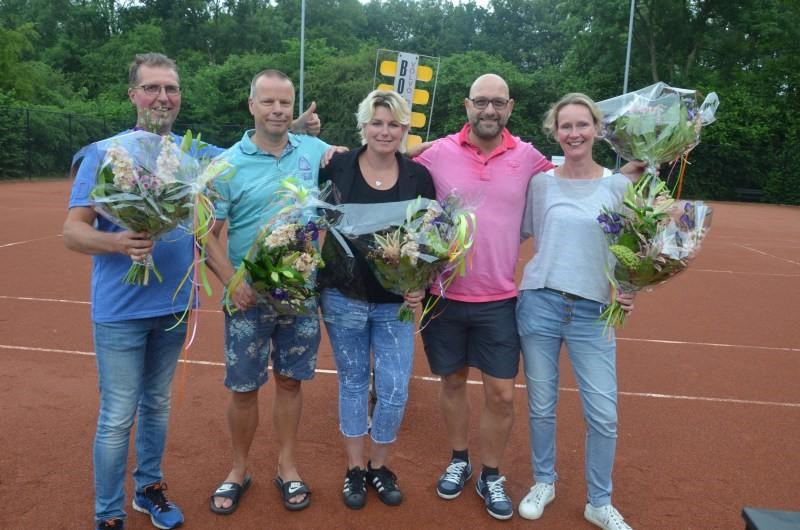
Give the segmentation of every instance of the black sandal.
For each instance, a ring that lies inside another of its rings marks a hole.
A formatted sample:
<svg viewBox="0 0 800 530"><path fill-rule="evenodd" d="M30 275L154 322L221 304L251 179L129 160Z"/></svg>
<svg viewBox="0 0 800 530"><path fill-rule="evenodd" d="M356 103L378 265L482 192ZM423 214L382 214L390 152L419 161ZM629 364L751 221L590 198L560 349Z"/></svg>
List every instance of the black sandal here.
<svg viewBox="0 0 800 530"><path fill-rule="evenodd" d="M210 497L210 508L212 512L222 515L228 515L233 513L238 507L241 496L245 493L252 483L252 479L249 475L244 478L242 485L234 482L225 482L221 483ZM214 501L215 498L222 498L231 499L232 503L229 507L225 508L217 506Z"/></svg>
<svg viewBox="0 0 800 530"><path fill-rule="evenodd" d="M293 511L298 511L304 509L309 506L311 491L305 483L300 480L284 481L279 475L272 481L281 493L283 500L284 507L288 510ZM297 503L290 502L290 498L305 494L305 498L301 501Z"/></svg>

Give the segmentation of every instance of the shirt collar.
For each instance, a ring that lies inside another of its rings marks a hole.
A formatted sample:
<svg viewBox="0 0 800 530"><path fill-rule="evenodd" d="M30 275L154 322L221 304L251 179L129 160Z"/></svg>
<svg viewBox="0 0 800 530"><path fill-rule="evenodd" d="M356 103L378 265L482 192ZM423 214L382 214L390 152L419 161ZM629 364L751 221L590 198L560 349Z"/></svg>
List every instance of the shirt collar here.
<svg viewBox="0 0 800 530"><path fill-rule="evenodd" d="M243 153L249 155L254 155L261 154L273 156L263 151L252 141L252 137L255 133L255 129L250 129L244 132L240 145L240 148ZM284 150L284 153L289 152L294 149L299 145L300 141L294 133L288 132L288 142Z"/></svg>

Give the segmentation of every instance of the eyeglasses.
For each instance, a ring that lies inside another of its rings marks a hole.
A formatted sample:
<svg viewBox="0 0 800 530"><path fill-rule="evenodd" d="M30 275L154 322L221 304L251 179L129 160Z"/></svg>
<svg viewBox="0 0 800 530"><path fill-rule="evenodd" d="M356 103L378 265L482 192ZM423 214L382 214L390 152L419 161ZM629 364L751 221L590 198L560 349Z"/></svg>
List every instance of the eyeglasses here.
<svg viewBox="0 0 800 530"><path fill-rule="evenodd" d="M167 85L149 84L144 85L140 85L136 87L142 89L147 95L152 96L156 96L160 95L162 88L168 96L175 96L180 94L181 90L180 86L174 85Z"/></svg>
<svg viewBox="0 0 800 530"><path fill-rule="evenodd" d="M510 100L503 98L496 98L492 99L482 98L468 98L476 109L481 110L486 109L490 102L495 110L501 110L506 108Z"/></svg>

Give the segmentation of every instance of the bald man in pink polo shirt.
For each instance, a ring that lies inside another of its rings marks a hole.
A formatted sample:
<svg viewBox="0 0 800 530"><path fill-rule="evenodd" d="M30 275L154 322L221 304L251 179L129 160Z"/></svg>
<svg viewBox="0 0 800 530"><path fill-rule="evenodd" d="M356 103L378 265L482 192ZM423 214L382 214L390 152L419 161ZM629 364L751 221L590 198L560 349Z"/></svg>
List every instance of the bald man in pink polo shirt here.
<svg viewBox="0 0 800 530"><path fill-rule="evenodd" d="M512 427L514 382L519 367L520 347L515 318L516 291L514 275L519 252L520 229L528 183L532 176L553 166L533 146L513 136L505 127L514 107L506 82L496 74L485 74L475 80L465 101L468 122L460 132L438 140L415 159L427 167L432 174L439 200L452 191L478 199L475 245L465 276L456 278L447 290L445 299L439 302L437 316L424 323L422 335L431 371L442 377L441 405L453 457L437 484L437 493L442 498L455 499L473 473L468 454L469 406L466 384L470 367L480 369L485 396L480 425L482 471L475 488L484 500L488 513L498 519L507 519L513 516L513 506L503 487L504 478L498 469Z"/></svg>

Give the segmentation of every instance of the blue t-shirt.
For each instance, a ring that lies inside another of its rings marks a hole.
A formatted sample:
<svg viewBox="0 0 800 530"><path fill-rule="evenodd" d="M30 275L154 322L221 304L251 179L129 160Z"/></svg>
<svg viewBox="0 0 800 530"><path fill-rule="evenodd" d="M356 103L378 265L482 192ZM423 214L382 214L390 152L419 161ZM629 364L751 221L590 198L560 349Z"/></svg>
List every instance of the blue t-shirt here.
<svg viewBox="0 0 800 530"><path fill-rule="evenodd" d="M293 177L307 188L316 188L320 161L324 154L330 146L316 137L289 133L288 143L279 158L263 151L254 144L251 138L255 130L247 130L240 141L227 150L222 157L234 166L235 172L231 178L221 178L213 186L222 198L217 201L215 215L217 219L228 221L228 254L234 268L238 267L255 241L262 227L276 215L282 206L276 199L281 182L287 177Z"/></svg>
<svg viewBox="0 0 800 530"><path fill-rule="evenodd" d="M179 294L175 296L176 289L188 270L193 258L193 236L184 230L176 229L156 241L153 248L153 260L164 280L160 283L152 274L148 286L127 285L122 281L133 261L128 256L118 253L92 255L92 275L91 284L92 318L94 322L103 323L161 316L182 312L189 302L190 282L185 283ZM92 207L90 194L96 183L98 166L102 162L97 149L88 148L78 169L71 191L69 207ZM99 231L116 232L125 230L98 214L95 225ZM224 151L220 148L210 145L199 151L195 146L190 153L193 157L215 156ZM180 145L182 138L174 134L176 145Z"/></svg>

